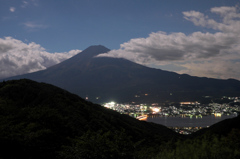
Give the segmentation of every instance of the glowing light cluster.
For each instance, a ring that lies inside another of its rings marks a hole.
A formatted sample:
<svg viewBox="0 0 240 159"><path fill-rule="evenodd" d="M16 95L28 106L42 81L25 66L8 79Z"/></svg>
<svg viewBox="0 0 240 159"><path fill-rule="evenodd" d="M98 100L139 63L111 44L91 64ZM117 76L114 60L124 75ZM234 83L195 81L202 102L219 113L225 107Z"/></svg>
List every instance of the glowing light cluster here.
<svg viewBox="0 0 240 159"><path fill-rule="evenodd" d="M114 102L111 102L104 104L104 107L112 109L116 103Z"/></svg>
<svg viewBox="0 0 240 159"><path fill-rule="evenodd" d="M157 113L161 110L159 108L155 107L153 107L152 110L153 112Z"/></svg>

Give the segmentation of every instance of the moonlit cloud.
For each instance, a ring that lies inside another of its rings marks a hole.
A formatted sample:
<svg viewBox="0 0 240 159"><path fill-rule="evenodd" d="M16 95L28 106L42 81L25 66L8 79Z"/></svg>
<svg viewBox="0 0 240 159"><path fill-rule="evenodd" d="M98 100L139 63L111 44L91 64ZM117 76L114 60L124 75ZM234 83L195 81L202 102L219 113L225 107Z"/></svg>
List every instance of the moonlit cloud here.
<svg viewBox="0 0 240 159"><path fill-rule="evenodd" d="M193 22L194 25L215 30L215 33L205 32L193 32L190 36L180 32L178 33L172 33L168 34L160 31L151 33L147 38L141 38L133 39L120 45L120 50L113 50L107 53L98 56L102 56L120 58L125 58L138 63L150 66L154 65L155 66L161 67L161 65L174 65L185 69L175 72L182 73L187 73L191 75L218 78L231 78L240 79L239 63L240 61L240 16L239 9L236 5L235 7L215 7L210 10L212 14L217 14L220 20L211 19L208 15L195 11L191 11L183 12L183 15L186 20Z"/></svg>
<svg viewBox="0 0 240 159"><path fill-rule="evenodd" d="M30 31L34 31L38 29L44 29L48 27L49 26L39 23L30 21L28 22L23 23L24 27Z"/></svg>
<svg viewBox="0 0 240 159"><path fill-rule="evenodd" d="M10 7L10 9L8 9L12 12L15 12L16 8L14 7Z"/></svg>
<svg viewBox="0 0 240 159"><path fill-rule="evenodd" d="M239 71L240 66L240 62L238 61L233 62L228 60L217 60L213 61L203 61L199 63L190 62L182 65L183 67L187 68L187 69L179 71L178 73L190 74L194 76L202 76L202 77L207 75L207 77L225 79L227 76L227 78L231 78L240 79L239 74L240 76L240 69Z"/></svg>
<svg viewBox="0 0 240 159"><path fill-rule="evenodd" d="M22 8L26 8L27 7L29 3L26 1L22 1L22 5L21 6Z"/></svg>
<svg viewBox="0 0 240 159"><path fill-rule="evenodd" d="M75 55L80 52L82 51L79 50L72 50L68 52L58 53L50 53L48 52L42 47L40 45L33 42L27 44L19 40L15 39L11 37L5 37L4 39L0 38L0 79L12 76L28 73L46 69L46 68L61 62Z"/></svg>
<svg viewBox="0 0 240 159"><path fill-rule="evenodd" d="M32 5L34 6L38 6L39 4L38 0L24 0L23 2L22 0L22 4L21 7L24 8L25 8Z"/></svg>

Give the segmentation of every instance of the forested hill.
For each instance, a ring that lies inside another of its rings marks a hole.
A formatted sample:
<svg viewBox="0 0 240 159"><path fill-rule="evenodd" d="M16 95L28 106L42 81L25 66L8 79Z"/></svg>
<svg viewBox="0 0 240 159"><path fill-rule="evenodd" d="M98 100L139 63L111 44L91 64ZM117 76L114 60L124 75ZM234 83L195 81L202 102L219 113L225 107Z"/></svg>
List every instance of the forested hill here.
<svg viewBox="0 0 240 159"><path fill-rule="evenodd" d="M176 142L170 142L163 147L162 151L157 155L156 159L184 159L188 158L195 159L206 159L204 158L213 159L240 159L240 114L236 117L231 119L226 119L207 128L202 129L192 134L187 136L184 140L179 140Z"/></svg>
<svg viewBox="0 0 240 159"><path fill-rule="evenodd" d="M240 158L240 129L239 125L240 121L240 116L220 122L206 129L204 129L190 136L182 136L163 126L155 124L137 120L126 115L122 115L99 105L88 102L76 95L70 93L64 90L49 84L41 83L25 79L20 80L14 80L0 83L0 158L23 158L28 159L32 158L36 159L49 158L71 159L84 158L100 158L104 159L113 158L134 158L138 159L145 158L161 159L164 158L168 159L201 158Z"/></svg>
<svg viewBox="0 0 240 159"><path fill-rule="evenodd" d="M205 134L210 134L226 136L230 133L231 133L232 130L238 130L239 132L239 136L240 134L240 115L237 116L237 117L226 119L220 122L216 123L208 128L205 128L198 131L190 135L192 137L201 136ZM239 145L240 147L240 142Z"/></svg>
<svg viewBox="0 0 240 159"><path fill-rule="evenodd" d="M99 105L88 102L79 97L64 90L49 84L41 83L25 79L20 80L13 80L0 83L0 150L1 148L0 158L42 158L65 158L145 158L149 158L150 156L159 152L159 146L168 141L173 141L180 136L164 126L137 120L126 115L122 115Z"/></svg>

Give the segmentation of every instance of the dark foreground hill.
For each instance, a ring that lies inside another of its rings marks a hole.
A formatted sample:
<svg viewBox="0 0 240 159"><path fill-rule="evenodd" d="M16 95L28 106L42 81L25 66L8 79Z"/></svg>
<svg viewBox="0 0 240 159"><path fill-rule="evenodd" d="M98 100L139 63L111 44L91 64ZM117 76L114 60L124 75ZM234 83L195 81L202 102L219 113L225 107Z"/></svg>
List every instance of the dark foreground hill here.
<svg viewBox="0 0 240 159"><path fill-rule="evenodd" d="M137 120L126 115L122 115L118 113L95 104L88 102L77 96L59 88L48 84L35 82L27 79L21 80L14 80L0 83L0 158L35 158L33 159L42 158L65 158L73 159L76 158L146 158L158 152L157 147L167 141L176 139L180 136L164 126Z"/></svg>
<svg viewBox="0 0 240 159"><path fill-rule="evenodd" d="M57 158L65 159L94 158L100 159L117 158L133 158L137 159L146 158L166 159L205 158L221 159L222 158L240 158L240 116L220 122L191 136L180 136L164 126L137 120L126 115L122 115L99 105L88 102L77 96L59 88L48 84L35 82L27 79L15 80L0 83L0 158L24 158L28 159Z"/></svg>
<svg viewBox="0 0 240 159"><path fill-rule="evenodd" d="M104 57L97 58L94 56L110 51L106 47L98 45L100 46L91 46L80 53L69 59L45 70L19 76L13 77L6 79L19 79L26 78L41 82L49 83L67 90L84 98L87 97L91 102L98 103L109 102L112 100L118 102L141 102L145 103L149 102L151 103L158 102L173 101L177 102L182 101L194 101L199 100L200 97L205 96L240 96L240 81L231 79L227 80L220 80L216 79L195 77L187 75L182 75L175 73L146 67L124 59Z"/></svg>

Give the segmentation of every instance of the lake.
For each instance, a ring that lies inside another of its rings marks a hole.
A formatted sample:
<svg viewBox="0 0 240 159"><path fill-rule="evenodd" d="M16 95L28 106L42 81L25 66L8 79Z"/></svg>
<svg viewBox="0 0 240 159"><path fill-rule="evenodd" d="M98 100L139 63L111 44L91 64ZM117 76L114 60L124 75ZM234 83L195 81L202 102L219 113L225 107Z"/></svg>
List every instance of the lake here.
<svg viewBox="0 0 240 159"><path fill-rule="evenodd" d="M224 115L217 117L214 116L214 115L211 115L207 116L202 116L202 118L198 118L192 117L193 118L187 117L163 117L165 116L159 117L148 117L146 121L149 122L151 122L167 126L168 127L205 127L210 126L225 119L236 117L236 115L232 115L226 116L228 115Z"/></svg>

